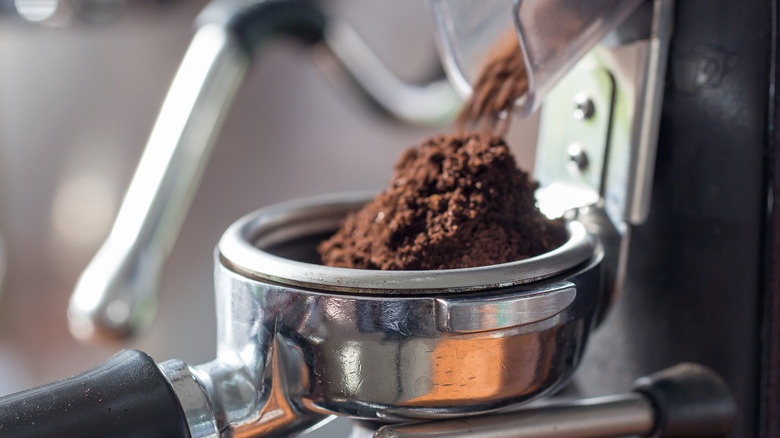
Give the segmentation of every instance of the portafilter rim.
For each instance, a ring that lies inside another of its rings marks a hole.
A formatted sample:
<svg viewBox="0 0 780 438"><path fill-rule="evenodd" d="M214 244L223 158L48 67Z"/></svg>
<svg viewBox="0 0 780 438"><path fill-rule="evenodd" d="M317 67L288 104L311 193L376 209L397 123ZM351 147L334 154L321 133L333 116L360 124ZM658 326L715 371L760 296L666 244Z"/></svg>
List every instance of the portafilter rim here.
<svg viewBox="0 0 780 438"><path fill-rule="evenodd" d="M375 193L353 192L298 199L269 206L245 215L229 227L218 242L220 262L235 272L248 278L325 291L352 292L386 295L405 295L438 294L484 290L525 284L556 276L572 269L592 258L597 244L595 238L580 221L567 220L569 238L561 247L531 258L505 263L469 268L433 270L404 270L390 271L331 267L289 259L275 255L262 249L289 240L336 229L346 212L357 209L372 198Z"/></svg>

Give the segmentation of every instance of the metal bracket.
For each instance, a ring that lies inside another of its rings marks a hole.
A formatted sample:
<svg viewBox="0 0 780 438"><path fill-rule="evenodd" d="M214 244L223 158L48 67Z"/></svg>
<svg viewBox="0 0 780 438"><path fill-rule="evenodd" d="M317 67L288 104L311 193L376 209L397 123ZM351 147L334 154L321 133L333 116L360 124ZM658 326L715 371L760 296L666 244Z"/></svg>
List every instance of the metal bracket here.
<svg viewBox="0 0 780 438"><path fill-rule="evenodd" d="M540 209L550 216L559 216L568 210L595 204L603 197L604 181L609 146L616 89L615 81L607 69L599 65L593 55L588 55L549 93L541 116L535 170L535 176L543 187L536 192Z"/></svg>
<svg viewBox="0 0 780 438"><path fill-rule="evenodd" d="M672 30L673 0L654 0L645 4L627 24L634 32L619 29L613 36L621 45L618 50L632 52L636 66L621 65L612 48L600 46L583 58L565 78L549 93L541 116L535 175L542 187L537 192L538 207L549 215L556 216L573 210L591 230L600 236L605 247L604 284L610 298L604 304L602 315L621 291L627 262L630 227L644 222L649 212L667 57Z"/></svg>
<svg viewBox="0 0 780 438"><path fill-rule="evenodd" d="M537 194L540 208L547 213L560 214L564 211L590 205L597 205L603 208L613 224L624 236L628 226L644 223L649 210L667 55L672 26L673 0L655 0L647 3L652 19L647 30L637 29L641 40L620 42L634 51L638 66L633 77L622 70L618 75L619 63L608 48L599 47L583 58L546 98L541 120L535 173L543 188ZM635 27L637 20L629 20ZM640 18L643 10L636 12Z"/></svg>

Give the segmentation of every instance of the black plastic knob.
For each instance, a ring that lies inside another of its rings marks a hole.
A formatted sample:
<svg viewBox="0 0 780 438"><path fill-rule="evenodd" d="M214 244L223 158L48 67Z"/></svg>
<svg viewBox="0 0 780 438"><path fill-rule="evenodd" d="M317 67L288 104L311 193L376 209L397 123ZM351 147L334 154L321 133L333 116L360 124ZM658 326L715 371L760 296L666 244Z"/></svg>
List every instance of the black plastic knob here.
<svg viewBox="0 0 780 438"><path fill-rule="evenodd" d="M736 405L729 389L720 376L713 371L701 365L690 363L683 363L646 377L637 380L635 390L644 394L652 401L656 417L656 426L652 437L727 437L730 431L736 412Z"/></svg>

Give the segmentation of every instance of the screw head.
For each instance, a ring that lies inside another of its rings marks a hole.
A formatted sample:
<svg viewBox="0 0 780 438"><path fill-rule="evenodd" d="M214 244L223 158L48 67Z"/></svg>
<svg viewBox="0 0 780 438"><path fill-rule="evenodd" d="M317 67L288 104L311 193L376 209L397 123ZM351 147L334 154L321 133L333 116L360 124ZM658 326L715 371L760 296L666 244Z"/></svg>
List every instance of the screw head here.
<svg viewBox="0 0 780 438"><path fill-rule="evenodd" d="M581 143L574 143L569 146L567 150L571 164L573 165L574 170L581 172L585 171L589 165L589 159L584 147Z"/></svg>
<svg viewBox="0 0 780 438"><path fill-rule="evenodd" d="M592 119L595 114L595 104L591 98L587 94L583 93L580 93L575 96L574 101L575 106L573 115L575 119L584 121Z"/></svg>

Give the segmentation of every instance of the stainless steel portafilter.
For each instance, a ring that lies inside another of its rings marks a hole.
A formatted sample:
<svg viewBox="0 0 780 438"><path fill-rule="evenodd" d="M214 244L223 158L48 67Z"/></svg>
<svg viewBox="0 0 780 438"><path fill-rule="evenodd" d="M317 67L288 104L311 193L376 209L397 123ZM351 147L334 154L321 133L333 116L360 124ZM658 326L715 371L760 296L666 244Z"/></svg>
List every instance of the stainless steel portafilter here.
<svg viewBox="0 0 780 438"><path fill-rule="evenodd" d="M0 420L5 428L42 431L60 417L71 418L59 403L69 403L84 423L88 414L98 419L113 416L125 428L126 404L166 404L168 416L179 405L187 430L195 436L289 436L334 415L380 421L446 418L487 412L535 399L566 383L579 361L604 290L600 289L601 246L580 221L569 222L569 239L562 247L530 259L484 267L434 271L378 271L326 267L313 262L317 242L336 229L343 217L369 199L364 193L285 203L249 214L230 227L220 241L214 262L218 324L218 347L216 360L196 367L174 359L157 366L128 352L95 371L48 388L3 399L3 411L20 413L20 421ZM28 405L30 398L57 390L53 408ZM135 407L153 420L159 419L153 408Z"/></svg>
<svg viewBox="0 0 780 438"><path fill-rule="evenodd" d="M602 246L581 221L568 220L569 237L562 247L530 259L482 267L434 271L377 271L326 267L316 264L315 245L335 229L345 214L366 202L366 195L343 195L280 204L249 214L232 225L221 238L215 257L215 277L218 323L217 359L194 367L176 359L158 364L142 353L128 350L81 376L0 399L0 436L57 436L280 437L298 434L335 415L384 424L437 420L433 423L406 424L379 431L377 436L448 436L427 434L429 430L452 431L453 424L494 424L497 431L517 422L503 414L492 419L464 418L515 407L553 392L567 382L578 365L601 306L610 293L601 284ZM600 401L603 412L623 412L612 421L600 417L601 431L631 427L649 429L697 426L700 431L724 430L733 413L729 395L716 375L704 371L683 374L709 390L678 391L668 400L655 393ZM576 422L593 409L539 408L526 416ZM674 405L667 417L657 415L659 403ZM680 379L675 378L659 394L668 395Z"/></svg>

